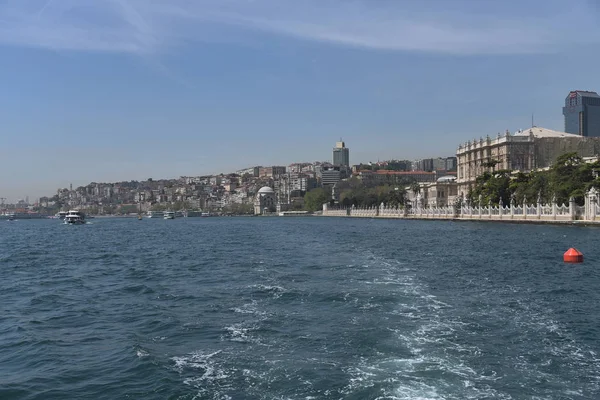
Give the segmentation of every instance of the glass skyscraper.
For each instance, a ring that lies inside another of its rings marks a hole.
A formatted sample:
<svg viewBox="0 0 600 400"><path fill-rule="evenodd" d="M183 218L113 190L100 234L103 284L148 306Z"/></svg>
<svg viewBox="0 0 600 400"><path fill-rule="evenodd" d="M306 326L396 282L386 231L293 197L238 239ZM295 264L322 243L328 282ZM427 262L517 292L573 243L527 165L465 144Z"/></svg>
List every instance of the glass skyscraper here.
<svg viewBox="0 0 600 400"><path fill-rule="evenodd" d="M563 112L565 124L565 132L583 136L600 137L600 97L596 92L586 91L577 91L570 92L565 101L565 107L563 107Z"/></svg>

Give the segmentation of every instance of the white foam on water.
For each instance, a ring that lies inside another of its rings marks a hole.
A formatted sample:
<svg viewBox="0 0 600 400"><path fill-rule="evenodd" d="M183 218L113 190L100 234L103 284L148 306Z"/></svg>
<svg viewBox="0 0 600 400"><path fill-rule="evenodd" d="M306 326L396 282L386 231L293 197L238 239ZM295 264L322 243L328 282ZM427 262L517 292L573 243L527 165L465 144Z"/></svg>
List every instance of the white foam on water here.
<svg viewBox="0 0 600 400"><path fill-rule="evenodd" d="M175 364L175 368L178 372L182 372L186 369L205 369L207 365L211 362L211 358L221 353L223 350L219 350L212 353L205 354L201 352L197 351L184 356L172 357L171 359Z"/></svg>
<svg viewBox="0 0 600 400"><path fill-rule="evenodd" d="M273 285L255 284L257 285L252 285L248 288L257 289L263 292L270 293L274 299L276 299L280 298L283 294L287 292L287 289L281 286Z"/></svg>
<svg viewBox="0 0 600 400"><path fill-rule="evenodd" d="M243 305L239 307L235 307L230 310L234 311L235 313L246 314L252 314L264 316L267 313L258 309L259 305L257 301L253 300L249 303L243 304Z"/></svg>
<svg viewBox="0 0 600 400"><path fill-rule="evenodd" d="M519 310L512 317L512 321L518 329L527 334L519 339L529 345L528 349L513 360L515 367L523 376L532 381L544 380L565 388L563 392L571 396L575 395L583 397L593 392L600 399L600 361L593 350L578 342L564 326L553 318L554 311L546 304L538 304L518 299ZM554 364L569 375L550 373L542 370ZM585 385L574 383L573 379L584 375Z"/></svg>
<svg viewBox="0 0 600 400"><path fill-rule="evenodd" d="M511 395L503 389L507 383L495 384L505 378L502 374L507 371L518 378L517 384L524 384L529 393L539 391L540 398L561 394L551 392L552 385L562 387L561 393L565 398L578 397L583 398L600 397L600 361L592 349L578 342L562 324L553 318L554 312L548 304L536 304L532 296L523 295L523 288L499 287L505 298L521 295L515 300L519 305L511 314L507 305L484 301L486 306L474 310L469 319L481 317L481 321L489 321L495 318L503 324L502 334L517 335L513 342L508 342L509 353L520 355L498 359L504 369L501 373L490 367L475 367L487 353L468 339L468 335L478 336L475 324L461 321L462 315L455 315L453 306L438 299L427 290L426 286L417 281L416 275L409 272L397 280L404 283L396 287L400 297L405 298L392 313L411 321L410 330L404 326L393 330L404 346L415 356L411 359L371 360L366 364L357 365L356 382L380 381L394 369L389 361L398 363L396 374L401 377L397 385L398 391L392 395L402 399L479 399L483 398L512 399ZM376 367L383 369L380 376L374 378L370 372ZM548 382L550 386L530 387L540 382ZM525 342L522 351L519 342Z"/></svg>
<svg viewBox="0 0 600 400"><path fill-rule="evenodd" d="M223 351L219 350L211 353L205 353L198 351L186 355L171 358L175 365L174 368L182 376L184 384L193 388L198 391L193 398L198 399L228 400L232 398L227 393L231 388L230 377L235 374L235 370L227 369L223 365L226 361L220 355Z"/></svg>
<svg viewBox="0 0 600 400"><path fill-rule="evenodd" d="M396 334L400 346L405 348L414 356L406 358L396 358L387 354L362 359L359 363L345 370L350 377L349 382L343 393L348 395L377 385L382 388L383 394L380 399L436 400L441 399L480 399L484 398L511 399L511 396L493 389L486 383L500 378L493 374L492 379L480 371L476 371L468 362L482 353L477 346L456 342L455 338L467 324L452 316L453 306L445 302L428 292L427 288L417 280L416 274L406 267L397 268L399 264L392 260L385 260L381 263L385 268L381 276L366 283L372 285L385 285L398 294L400 301L396 308L388 313L407 320L410 324L396 328L387 328Z"/></svg>
<svg viewBox="0 0 600 400"><path fill-rule="evenodd" d="M141 358L150 356L148 355L150 354L146 351L142 349L137 349L136 353L137 357Z"/></svg>
<svg viewBox="0 0 600 400"><path fill-rule="evenodd" d="M228 332L229 340L233 341L242 342L250 342L251 340L249 333L251 330L251 328L247 328L242 326L242 324L237 324L231 326L225 327L224 330Z"/></svg>

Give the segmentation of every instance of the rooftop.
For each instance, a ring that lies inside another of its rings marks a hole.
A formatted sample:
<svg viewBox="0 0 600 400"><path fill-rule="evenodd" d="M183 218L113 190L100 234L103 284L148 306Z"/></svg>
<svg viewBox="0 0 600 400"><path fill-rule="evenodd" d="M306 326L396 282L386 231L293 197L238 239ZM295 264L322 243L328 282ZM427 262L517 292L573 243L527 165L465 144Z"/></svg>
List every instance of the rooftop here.
<svg viewBox="0 0 600 400"><path fill-rule="evenodd" d="M259 194L264 193L274 193L274 191L271 187L265 186L261 188L260 188L258 192Z"/></svg>
<svg viewBox="0 0 600 400"><path fill-rule="evenodd" d="M533 127L528 129L522 130L515 132L514 136L529 136L532 132L534 137L539 138L545 138L556 137L558 138L563 137L570 138L581 137L577 135L564 132L551 130L546 128L540 127Z"/></svg>
<svg viewBox="0 0 600 400"><path fill-rule="evenodd" d="M596 97L596 98L600 97L600 95L594 91L575 90L570 92L570 96L572 94L578 94L584 97Z"/></svg>

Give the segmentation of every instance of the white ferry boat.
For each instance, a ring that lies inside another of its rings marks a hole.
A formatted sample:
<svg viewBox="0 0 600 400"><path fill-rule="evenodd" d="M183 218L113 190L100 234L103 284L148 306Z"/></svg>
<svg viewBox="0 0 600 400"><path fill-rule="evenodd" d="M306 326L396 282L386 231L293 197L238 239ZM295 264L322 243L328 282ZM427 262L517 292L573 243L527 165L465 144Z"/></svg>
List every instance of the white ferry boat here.
<svg viewBox="0 0 600 400"><path fill-rule="evenodd" d="M148 211L146 215L148 219L149 218L160 218L164 216L164 213L161 211Z"/></svg>
<svg viewBox="0 0 600 400"><path fill-rule="evenodd" d="M164 219L174 219L175 217L175 212L169 211L165 212L164 213Z"/></svg>
<svg viewBox="0 0 600 400"><path fill-rule="evenodd" d="M77 210L70 210L66 215L64 219L64 224L71 225L76 225L85 224L85 217L83 213Z"/></svg>
<svg viewBox="0 0 600 400"><path fill-rule="evenodd" d="M59 212L55 214L55 218L57 218L63 221L68 213L67 211L59 211Z"/></svg>

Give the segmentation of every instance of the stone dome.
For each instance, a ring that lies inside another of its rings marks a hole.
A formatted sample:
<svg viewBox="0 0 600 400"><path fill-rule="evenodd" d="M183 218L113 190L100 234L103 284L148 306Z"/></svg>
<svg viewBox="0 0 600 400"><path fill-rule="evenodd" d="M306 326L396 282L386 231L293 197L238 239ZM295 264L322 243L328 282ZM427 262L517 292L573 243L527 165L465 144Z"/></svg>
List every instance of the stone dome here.
<svg viewBox="0 0 600 400"><path fill-rule="evenodd" d="M265 186L266 187L262 187L258 192L258 194L270 194L274 193L274 191L271 187Z"/></svg>

